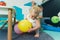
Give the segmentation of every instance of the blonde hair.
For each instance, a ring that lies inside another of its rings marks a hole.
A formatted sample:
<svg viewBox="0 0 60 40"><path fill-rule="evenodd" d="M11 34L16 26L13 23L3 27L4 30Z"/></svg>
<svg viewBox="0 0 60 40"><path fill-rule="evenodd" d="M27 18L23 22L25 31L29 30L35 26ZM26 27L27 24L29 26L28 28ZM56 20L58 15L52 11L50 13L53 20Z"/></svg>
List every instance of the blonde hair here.
<svg viewBox="0 0 60 40"><path fill-rule="evenodd" d="M35 13L39 14L40 12L40 7L36 6L34 6L30 9L30 13L34 10Z"/></svg>

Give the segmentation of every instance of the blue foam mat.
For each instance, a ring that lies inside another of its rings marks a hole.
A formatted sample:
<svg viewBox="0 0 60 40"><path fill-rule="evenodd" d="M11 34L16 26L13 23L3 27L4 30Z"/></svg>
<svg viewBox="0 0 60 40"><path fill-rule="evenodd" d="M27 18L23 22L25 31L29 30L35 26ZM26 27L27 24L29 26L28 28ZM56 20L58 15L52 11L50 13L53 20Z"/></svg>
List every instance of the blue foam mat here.
<svg viewBox="0 0 60 40"><path fill-rule="evenodd" d="M53 38L46 33L44 32L40 32L40 37L38 38L34 38L34 35L30 34L18 35L13 31L12 35L13 33L12 37L13 35L12 40L55 40ZM7 40L7 30L0 30L0 40Z"/></svg>

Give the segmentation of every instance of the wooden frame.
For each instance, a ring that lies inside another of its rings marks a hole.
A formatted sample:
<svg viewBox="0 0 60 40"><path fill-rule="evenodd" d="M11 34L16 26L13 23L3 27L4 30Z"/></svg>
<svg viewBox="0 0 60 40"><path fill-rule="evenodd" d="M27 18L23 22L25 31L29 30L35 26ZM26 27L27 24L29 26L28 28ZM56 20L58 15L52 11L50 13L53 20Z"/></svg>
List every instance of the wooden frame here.
<svg viewBox="0 0 60 40"><path fill-rule="evenodd" d="M8 9L8 34L7 38L8 36L7 40L12 40L12 16L13 12L14 14L15 15L15 11L12 7L0 6L0 8L4 9ZM14 15L14 18L15 19L15 16ZM14 20L14 23L16 21Z"/></svg>

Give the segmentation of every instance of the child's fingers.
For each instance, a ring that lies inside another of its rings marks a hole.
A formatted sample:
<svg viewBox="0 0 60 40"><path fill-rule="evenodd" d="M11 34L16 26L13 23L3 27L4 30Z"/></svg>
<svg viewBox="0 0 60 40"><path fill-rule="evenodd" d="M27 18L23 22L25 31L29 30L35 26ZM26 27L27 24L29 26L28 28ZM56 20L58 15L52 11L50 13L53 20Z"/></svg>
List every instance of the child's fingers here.
<svg viewBox="0 0 60 40"><path fill-rule="evenodd" d="M28 31L29 34L31 31Z"/></svg>

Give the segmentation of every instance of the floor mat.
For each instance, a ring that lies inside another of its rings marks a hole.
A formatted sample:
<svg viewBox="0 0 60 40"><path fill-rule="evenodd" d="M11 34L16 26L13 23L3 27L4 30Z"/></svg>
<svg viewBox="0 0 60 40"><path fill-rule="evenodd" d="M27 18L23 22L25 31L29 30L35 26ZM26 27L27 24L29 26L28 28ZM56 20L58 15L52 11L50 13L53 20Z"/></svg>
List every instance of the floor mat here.
<svg viewBox="0 0 60 40"><path fill-rule="evenodd" d="M30 34L18 35L14 32L11 34L13 34L12 37L13 35L12 39L15 40L55 40L53 38L46 33L44 32L40 32L40 37L38 38L34 38L34 35ZM7 30L0 30L0 40L7 40Z"/></svg>

